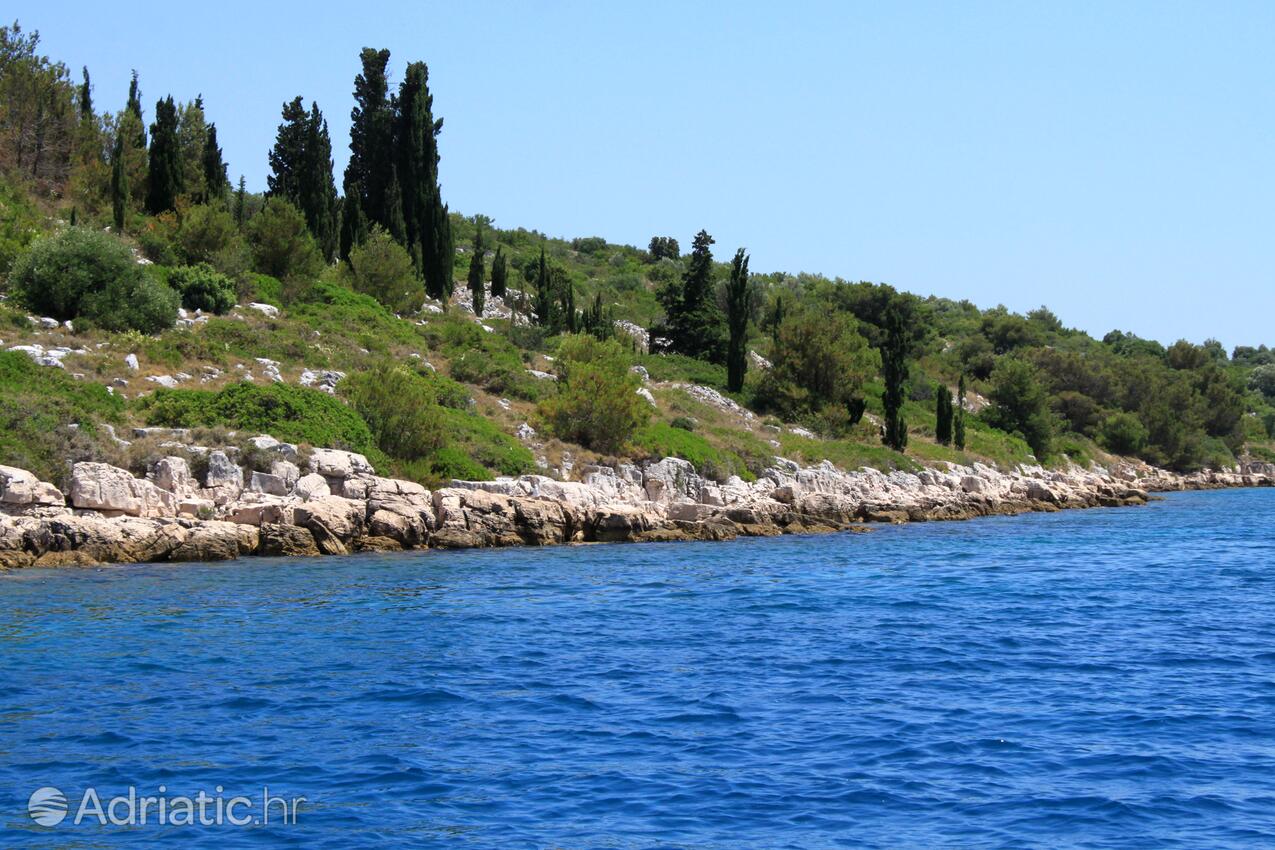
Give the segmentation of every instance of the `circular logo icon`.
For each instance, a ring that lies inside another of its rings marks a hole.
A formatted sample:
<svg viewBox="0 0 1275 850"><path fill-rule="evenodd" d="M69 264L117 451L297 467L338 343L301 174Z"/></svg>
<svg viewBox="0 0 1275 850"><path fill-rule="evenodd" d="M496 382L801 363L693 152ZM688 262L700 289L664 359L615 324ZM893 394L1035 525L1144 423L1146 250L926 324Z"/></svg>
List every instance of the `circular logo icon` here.
<svg viewBox="0 0 1275 850"><path fill-rule="evenodd" d="M57 787L41 787L31 794L28 803L28 810L31 817L36 824L46 827L58 826L66 817L68 809L67 798Z"/></svg>

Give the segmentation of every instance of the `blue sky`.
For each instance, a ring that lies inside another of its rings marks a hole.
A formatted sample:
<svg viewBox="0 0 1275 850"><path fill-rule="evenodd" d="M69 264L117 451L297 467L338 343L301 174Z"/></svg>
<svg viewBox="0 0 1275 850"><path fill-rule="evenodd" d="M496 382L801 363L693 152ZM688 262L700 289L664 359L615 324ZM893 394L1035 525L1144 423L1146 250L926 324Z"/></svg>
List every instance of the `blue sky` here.
<svg viewBox="0 0 1275 850"><path fill-rule="evenodd" d="M747 245L754 270L817 271L1023 311L1046 303L1067 323L1099 335L1117 327L1162 340L1219 338L1225 345L1275 343L1275 3L629 3L325 3L115 4L11 0L4 15L42 33L45 51L76 69L89 65L99 108L123 106L130 67L139 70L149 121L157 96L204 97L234 174L261 190L281 104L299 94L318 101L331 125L339 176L346 160L352 83L362 46L388 47L396 84L410 59L429 63L436 114L445 117L440 175L452 209L562 236L596 235L642 246L654 234L674 235L685 245L701 226L714 234L721 257Z"/></svg>

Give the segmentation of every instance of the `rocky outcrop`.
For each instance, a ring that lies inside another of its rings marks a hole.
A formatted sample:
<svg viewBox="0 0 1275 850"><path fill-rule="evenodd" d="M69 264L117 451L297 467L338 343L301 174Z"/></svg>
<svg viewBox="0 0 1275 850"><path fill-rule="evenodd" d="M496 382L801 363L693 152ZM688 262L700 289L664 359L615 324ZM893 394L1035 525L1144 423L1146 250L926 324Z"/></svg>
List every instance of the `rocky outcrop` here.
<svg viewBox="0 0 1275 850"><path fill-rule="evenodd" d="M741 536L866 530L871 524L964 519L998 514L1143 504L1149 491L1275 485L1275 464L1251 463L1235 469L1182 476L1140 464L1121 463L1110 469L1046 469L1033 465L1005 471L979 464L887 473L867 468L848 473L827 462L807 468L779 457L754 480L707 481L685 460L670 458L651 463L584 467L579 481L561 481L538 474L479 482L456 481L433 493L416 483L377 476L363 455L331 449L318 449L308 458L306 476L289 458L297 457L296 447L262 436L254 446L281 454L268 472L244 472L225 452L213 451L202 487L180 456L160 458L144 479L102 463L75 463L68 497L24 470L0 465L0 568L107 563L226 560L246 555L293 556L423 548L459 548L625 541L723 540Z"/></svg>

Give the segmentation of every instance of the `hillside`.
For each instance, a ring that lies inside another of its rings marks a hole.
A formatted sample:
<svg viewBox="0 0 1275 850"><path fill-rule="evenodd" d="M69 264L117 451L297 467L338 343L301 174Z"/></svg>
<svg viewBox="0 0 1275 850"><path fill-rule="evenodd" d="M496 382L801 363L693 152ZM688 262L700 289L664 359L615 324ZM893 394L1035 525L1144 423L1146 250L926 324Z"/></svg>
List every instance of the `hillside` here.
<svg viewBox="0 0 1275 850"><path fill-rule="evenodd" d="M147 134L134 86L124 110L99 114L61 64L39 54L37 38L4 27L5 82L0 85L0 338L0 461L61 483L75 460L104 460L142 474L166 451L162 428L200 428L200 442L247 448L247 439L261 432L299 443L361 451L383 472L427 484L540 471L566 479L590 461L681 457L712 480L751 479L780 456L811 465L827 460L842 468L910 469L940 463L1092 465L1121 454L1179 471L1228 467L1243 459L1275 460L1275 356L1264 346L1226 352L1216 342L1160 344L1115 330L1100 341L1069 328L1044 307L1027 315L895 291L888 285L748 270L745 255L720 263L709 236L655 237L647 247L616 245L597 237L559 239L446 210L436 181L437 149L405 150L397 136L385 140L395 179L373 198L375 156L357 146L339 198L330 166L331 143L317 107L285 103L267 196L232 190L202 102L159 101ZM34 159L23 117L39 110L17 72L43 80L62 123L42 133ZM417 161L428 163L415 183L396 182ZM392 121L410 121L403 89ZM389 58L364 51L364 73ZM732 381L731 363L747 365L742 382Z"/></svg>

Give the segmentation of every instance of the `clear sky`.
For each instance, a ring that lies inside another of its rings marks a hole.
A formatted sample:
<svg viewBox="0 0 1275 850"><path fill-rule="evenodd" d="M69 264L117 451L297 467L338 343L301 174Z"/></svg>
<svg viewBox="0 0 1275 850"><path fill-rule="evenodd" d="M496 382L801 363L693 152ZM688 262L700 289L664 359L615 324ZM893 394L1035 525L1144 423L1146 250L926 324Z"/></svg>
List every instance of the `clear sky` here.
<svg viewBox="0 0 1275 850"><path fill-rule="evenodd" d="M428 62L436 114L445 117L440 175L452 210L491 215L498 225L644 245L653 234L674 235L686 246L701 226L714 235L721 258L747 245L755 271L814 271L1024 311L1046 303L1067 323L1100 335L1116 327L1161 340L1218 338L1227 346L1275 341L1275 2L1143 3L620 2L102 3L9 0L4 16L41 31L45 51L76 69L89 65L99 108L121 108L131 67L139 70L148 122L161 95L187 100L202 92L233 174L262 190L281 103L299 94L317 101L331 124L339 183L347 152L352 83L361 46L389 47L395 85L410 59Z"/></svg>

